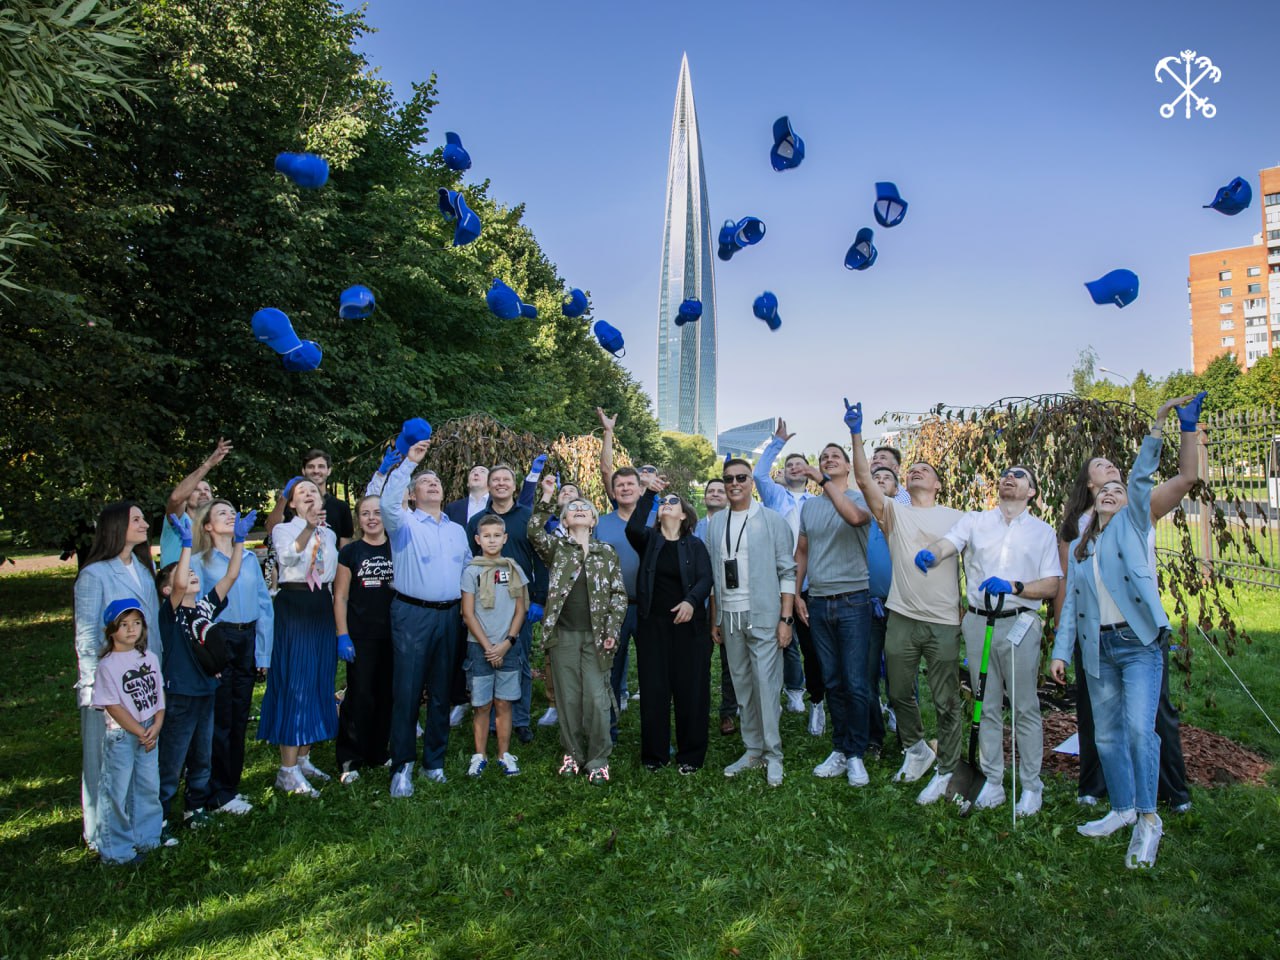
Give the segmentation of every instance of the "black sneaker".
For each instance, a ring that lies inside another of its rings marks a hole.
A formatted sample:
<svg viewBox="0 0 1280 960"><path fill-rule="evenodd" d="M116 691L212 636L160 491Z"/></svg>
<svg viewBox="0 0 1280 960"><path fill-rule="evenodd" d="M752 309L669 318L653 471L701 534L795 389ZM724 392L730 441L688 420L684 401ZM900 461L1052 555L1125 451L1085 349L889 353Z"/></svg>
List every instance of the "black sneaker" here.
<svg viewBox="0 0 1280 960"><path fill-rule="evenodd" d="M686 763L679 765L678 770L679 774L685 776L691 775L699 771L701 767Z"/></svg>
<svg viewBox="0 0 1280 960"><path fill-rule="evenodd" d="M532 730L529 726L521 726L515 728L515 734L520 743L525 744L531 743L534 739L534 734Z"/></svg>

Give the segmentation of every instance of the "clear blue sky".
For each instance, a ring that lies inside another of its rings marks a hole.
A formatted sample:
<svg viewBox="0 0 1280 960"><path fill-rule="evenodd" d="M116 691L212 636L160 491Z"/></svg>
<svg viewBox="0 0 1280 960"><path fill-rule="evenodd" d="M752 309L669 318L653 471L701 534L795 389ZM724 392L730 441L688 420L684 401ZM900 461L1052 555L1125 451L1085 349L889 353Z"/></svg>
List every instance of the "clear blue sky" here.
<svg viewBox="0 0 1280 960"><path fill-rule="evenodd" d="M527 220L568 285L590 291L595 316L616 325L628 339L624 364L654 394L658 277L668 137L681 53L688 52L703 142L713 221L753 214L767 221L766 240L718 267L720 429L782 413L806 451L843 434L841 397L861 398L868 415L1066 389L1078 352L1092 344L1104 364L1127 375L1189 367L1188 254L1249 243L1260 227L1257 170L1280 163L1275 83L1280 41L1263 0L1214 2L915 3L609 2L493 2L450 5L422 0L370 0L362 50L403 98L411 82L438 73L440 103L431 122L431 147L456 129L474 158L469 178L490 180L497 200L527 205ZM1196 87L1218 106L1216 118L1163 119L1156 112L1180 88L1153 80L1156 61L1188 47L1212 58L1223 79ZM875 232L880 260L866 272L847 272L842 257L859 226L872 225L873 183L895 180L911 207L903 225ZM1093 305L1082 284L1118 266L1141 277L1140 299L1122 310ZM779 175L769 167L770 126L787 113L808 147L802 167ZM1252 180L1255 205L1234 219L1200 207L1236 174ZM775 334L751 315L752 299L765 288L777 293L784 323Z"/></svg>

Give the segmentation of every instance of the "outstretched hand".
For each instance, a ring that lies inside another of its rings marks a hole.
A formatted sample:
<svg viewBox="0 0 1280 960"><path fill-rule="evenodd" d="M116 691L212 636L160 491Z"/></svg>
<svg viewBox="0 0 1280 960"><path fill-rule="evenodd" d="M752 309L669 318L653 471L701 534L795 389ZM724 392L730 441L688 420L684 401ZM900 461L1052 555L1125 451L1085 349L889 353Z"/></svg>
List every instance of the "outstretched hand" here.
<svg viewBox="0 0 1280 960"><path fill-rule="evenodd" d="M554 475L550 474L546 474L541 477L539 483L542 493L542 498L543 502L550 502L554 499L556 491L556 479Z"/></svg>
<svg viewBox="0 0 1280 960"><path fill-rule="evenodd" d="M230 453L233 448L232 443L228 440L221 437L212 454L207 458L206 462L210 468L215 466L221 462Z"/></svg>
<svg viewBox="0 0 1280 960"><path fill-rule="evenodd" d="M233 543L244 543L255 524L258 512L255 508L249 511L249 512L235 520L233 528Z"/></svg>
<svg viewBox="0 0 1280 960"><path fill-rule="evenodd" d="M601 407L597 407L596 412L602 427L605 432L613 432L618 417L617 413L612 417L607 416Z"/></svg>
<svg viewBox="0 0 1280 960"><path fill-rule="evenodd" d="M1179 419L1181 432L1196 432L1202 407L1207 395L1207 391L1202 391L1197 394L1188 398L1182 398L1174 402L1180 404L1174 407Z"/></svg>
<svg viewBox="0 0 1280 960"><path fill-rule="evenodd" d="M936 563L936 557L932 552L926 549L922 549L916 555L914 559L915 564L926 576L931 567Z"/></svg>
<svg viewBox="0 0 1280 960"><path fill-rule="evenodd" d="M844 422L849 429L851 434L858 435L862 432L863 419L861 403L860 402L850 405L848 399L844 398L845 409Z"/></svg>
<svg viewBox="0 0 1280 960"><path fill-rule="evenodd" d="M787 432L786 422L782 417L778 417L777 422L777 426L775 432L775 437L782 440L785 443L795 436L795 432Z"/></svg>
<svg viewBox="0 0 1280 960"><path fill-rule="evenodd" d="M192 547L193 541L192 525L189 517L185 513L180 515L168 514L167 519L170 528L178 535L182 547L187 548Z"/></svg>
<svg viewBox="0 0 1280 960"><path fill-rule="evenodd" d="M393 444L385 453L378 467L378 472L382 474L388 474L397 466L402 462L402 456Z"/></svg>

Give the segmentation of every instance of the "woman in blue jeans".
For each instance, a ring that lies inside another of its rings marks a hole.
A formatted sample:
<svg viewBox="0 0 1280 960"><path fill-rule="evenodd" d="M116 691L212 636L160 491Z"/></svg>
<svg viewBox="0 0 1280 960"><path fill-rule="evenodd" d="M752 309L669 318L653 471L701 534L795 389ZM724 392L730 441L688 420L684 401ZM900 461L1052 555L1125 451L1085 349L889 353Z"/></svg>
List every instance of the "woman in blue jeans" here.
<svg viewBox="0 0 1280 960"><path fill-rule="evenodd" d="M1066 596L1054 645L1051 673L1056 682L1064 682L1066 663L1078 642L1093 704L1096 743L1111 804L1110 813L1077 828L1084 836L1105 837L1128 825L1134 828L1126 856L1127 867L1153 866L1163 827L1156 811L1160 742L1155 730L1163 667L1159 637L1170 625L1161 605L1157 582L1147 554L1147 535L1151 526L1150 501L1162 445L1162 428L1170 407L1162 407L1133 467L1127 487L1114 479L1102 485L1094 498L1092 523L1069 545Z"/></svg>

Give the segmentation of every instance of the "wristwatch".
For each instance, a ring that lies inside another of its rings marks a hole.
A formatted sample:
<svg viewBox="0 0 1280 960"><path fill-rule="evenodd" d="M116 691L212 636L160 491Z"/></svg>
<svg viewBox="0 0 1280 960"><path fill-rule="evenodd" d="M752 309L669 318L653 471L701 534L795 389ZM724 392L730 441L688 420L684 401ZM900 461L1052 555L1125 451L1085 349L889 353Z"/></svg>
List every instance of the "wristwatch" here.
<svg viewBox="0 0 1280 960"><path fill-rule="evenodd" d="M1013 594L1019 596L1023 593L1025 586L1023 582L1014 580L1013 585Z"/></svg>
<svg viewBox="0 0 1280 960"><path fill-rule="evenodd" d="M514 635L509 635L504 638L507 643L511 644L513 648L518 641L518 636Z"/></svg>
<svg viewBox="0 0 1280 960"><path fill-rule="evenodd" d="M787 615L789 616L781 616L779 622L786 625L790 626L794 625L795 620L794 616Z"/></svg>
<svg viewBox="0 0 1280 960"><path fill-rule="evenodd" d="M832 478L827 474L823 473L820 482L820 486L825 486L826 483L831 482Z"/></svg>

